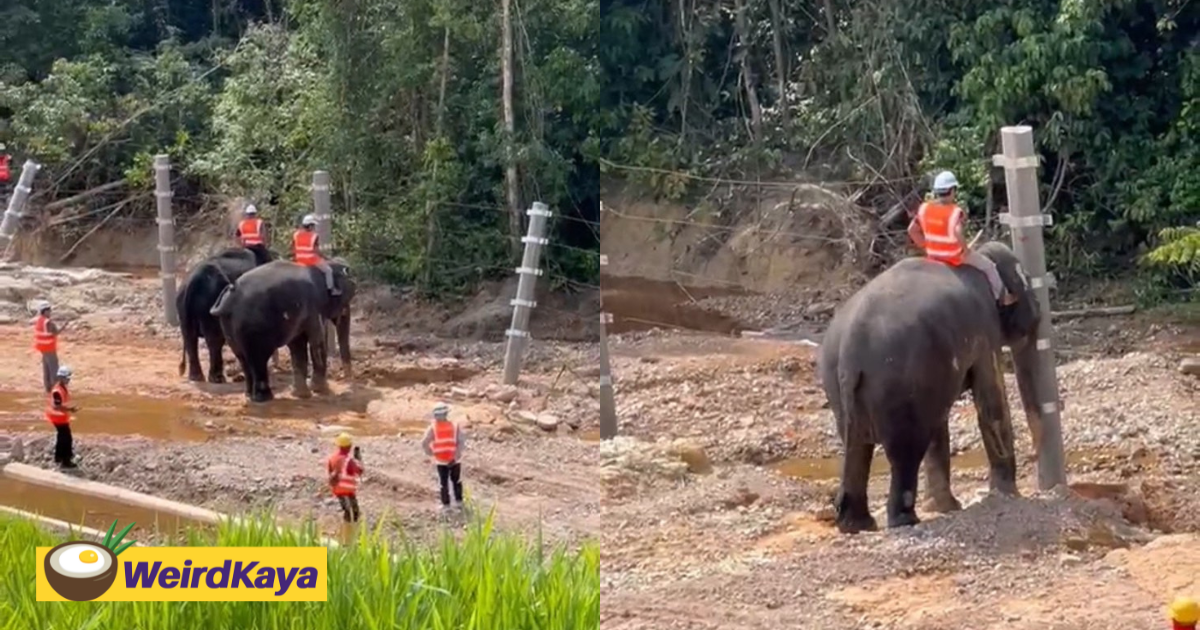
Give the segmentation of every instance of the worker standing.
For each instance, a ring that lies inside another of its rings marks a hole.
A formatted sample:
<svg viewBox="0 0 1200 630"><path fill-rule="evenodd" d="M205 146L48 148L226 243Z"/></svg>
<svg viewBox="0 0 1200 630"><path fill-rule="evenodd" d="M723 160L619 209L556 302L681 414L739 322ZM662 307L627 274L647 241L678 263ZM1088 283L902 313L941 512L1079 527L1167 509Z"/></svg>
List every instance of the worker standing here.
<svg viewBox="0 0 1200 630"><path fill-rule="evenodd" d="M267 225L264 220L258 217L257 209L254 204L250 204L243 210L243 218L239 223L235 233L242 247L265 246L267 241Z"/></svg>
<svg viewBox="0 0 1200 630"><path fill-rule="evenodd" d="M438 476L440 498L443 514L448 514L451 508L451 487L453 488L454 508L461 513L463 509L463 488L461 480L461 457L465 448L465 441L462 430L448 418L449 408L445 403L438 403L432 411L433 421L427 429L422 440L422 448L427 455L433 458Z"/></svg>
<svg viewBox="0 0 1200 630"><path fill-rule="evenodd" d="M37 315L34 321L35 340L34 347L41 355L43 382L45 392L50 393L54 385L58 370L57 341L58 335L66 329L66 324L60 329L52 319L52 308L50 302L40 301L34 305Z"/></svg>
<svg viewBox="0 0 1200 630"><path fill-rule="evenodd" d="M54 453L54 462L64 469L73 469L78 467L74 462L73 439L70 427L71 415L79 410L70 404L70 395L68 387L73 371L67 366L62 366L56 370L56 381L49 394L45 417L54 427L56 431L56 439Z"/></svg>
<svg viewBox="0 0 1200 630"><path fill-rule="evenodd" d="M318 235L315 231L316 223L316 217L310 214L303 217L300 229L296 230L293 237L293 251L294 261L300 265L317 267L324 274L327 291L333 296L338 296L343 293L335 286L332 267L323 259L319 251Z"/></svg>
<svg viewBox="0 0 1200 630"><path fill-rule="evenodd" d="M360 510L357 498L357 494L360 478L364 470L357 448L351 454L352 440L350 435L344 432L335 437L334 442L338 450L329 456L326 461L326 470L329 484L343 511L344 521L349 528L358 522L360 517Z"/></svg>

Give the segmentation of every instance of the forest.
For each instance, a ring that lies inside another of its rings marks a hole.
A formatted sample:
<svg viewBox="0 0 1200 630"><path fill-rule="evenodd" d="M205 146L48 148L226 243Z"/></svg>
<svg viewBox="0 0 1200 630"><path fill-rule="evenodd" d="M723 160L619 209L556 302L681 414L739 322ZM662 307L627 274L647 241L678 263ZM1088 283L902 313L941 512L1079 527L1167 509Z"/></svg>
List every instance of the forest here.
<svg viewBox="0 0 1200 630"><path fill-rule="evenodd" d="M558 210L548 264L559 277L595 282L601 181L620 179L661 198L686 199L703 193L713 180L859 182L859 200L880 214L899 204L916 205L935 169L955 170L967 208L981 208L1003 199L1003 177L990 166L1004 124L1032 124L1041 157L1042 199L1054 216L1047 247L1060 278L1135 274L1148 290L1196 286L1200 264L1200 4L1187 0L574 0L407 0L7 0L0 12L0 138L16 156L34 156L45 165L43 202L101 188L93 206L138 194L148 206L152 155L166 150L183 175L177 201L194 212L219 195L246 195L265 200L276 221L292 222L308 201L310 171L323 167L334 175L338 246L389 281L414 283L430 294L457 291L511 266L524 228L514 210L541 200ZM505 55L511 60L511 134L503 104Z"/></svg>

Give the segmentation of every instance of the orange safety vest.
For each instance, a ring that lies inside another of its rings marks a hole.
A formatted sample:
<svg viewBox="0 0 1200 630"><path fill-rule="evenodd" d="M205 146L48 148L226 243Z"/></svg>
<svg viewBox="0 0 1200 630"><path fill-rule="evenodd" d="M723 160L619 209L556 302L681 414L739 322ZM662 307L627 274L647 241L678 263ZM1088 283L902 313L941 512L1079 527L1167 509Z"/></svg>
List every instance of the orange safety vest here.
<svg viewBox="0 0 1200 630"><path fill-rule="evenodd" d="M257 218L245 218L239 224L239 231L241 235L241 241L244 246L261 245L264 243L261 232L262 224L262 220Z"/></svg>
<svg viewBox="0 0 1200 630"><path fill-rule="evenodd" d="M296 263L307 266L313 266L320 262L320 258L316 251L316 247L317 233L301 229L294 232L294 257Z"/></svg>
<svg viewBox="0 0 1200 630"><path fill-rule="evenodd" d="M43 315L38 315L34 323L35 333L35 341L34 348L41 353L52 353L57 351L57 336L49 331L49 318Z"/></svg>
<svg viewBox="0 0 1200 630"><path fill-rule="evenodd" d="M964 257L964 249L957 236L956 229L964 219L962 209L955 204L947 204L935 202L926 202L921 205L917 214L917 219L924 235L926 254L928 258L956 266L962 264Z"/></svg>
<svg viewBox="0 0 1200 630"><path fill-rule="evenodd" d="M352 496L356 494L359 486L359 474L351 474L348 467L353 459L349 454L337 452L328 457L328 469L329 473L337 472L337 476L332 486L333 496Z"/></svg>
<svg viewBox="0 0 1200 630"><path fill-rule="evenodd" d="M433 424L433 438L431 448L434 458L439 464L453 464L457 443L457 426L450 420L435 420Z"/></svg>
<svg viewBox="0 0 1200 630"><path fill-rule="evenodd" d="M51 392L48 396L45 417L47 421L56 426L70 424L70 419L69 413L65 408L69 405L70 397L66 388L62 383L58 383L52 388ZM59 394L61 398L61 409L56 409L54 405L54 396L55 392Z"/></svg>

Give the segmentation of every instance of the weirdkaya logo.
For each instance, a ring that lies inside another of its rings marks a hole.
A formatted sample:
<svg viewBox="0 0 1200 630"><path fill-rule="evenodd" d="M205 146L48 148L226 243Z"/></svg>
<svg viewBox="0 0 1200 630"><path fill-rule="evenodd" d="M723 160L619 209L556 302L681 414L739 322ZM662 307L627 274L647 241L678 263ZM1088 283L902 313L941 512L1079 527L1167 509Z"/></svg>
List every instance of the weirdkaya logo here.
<svg viewBox="0 0 1200 630"><path fill-rule="evenodd" d="M73 601L90 601L105 594L114 582L117 572L117 555L136 543L132 540L120 546L121 541L135 524L130 522L114 539L113 532L118 521L114 520L101 545L83 541L69 541L52 548L44 555L42 571L39 576L44 578L55 592L64 598Z"/></svg>
<svg viewBox="0 0 1200 630"><path fill-rule="evenodd" d="M117 546L132 524L112 541L113 523L102 545L74 540L52 548L38 547L36 601L327 601L327 549L323 547L129 547L134 543ZM127 549L127 553L117 562L117 556Z"/></svg>

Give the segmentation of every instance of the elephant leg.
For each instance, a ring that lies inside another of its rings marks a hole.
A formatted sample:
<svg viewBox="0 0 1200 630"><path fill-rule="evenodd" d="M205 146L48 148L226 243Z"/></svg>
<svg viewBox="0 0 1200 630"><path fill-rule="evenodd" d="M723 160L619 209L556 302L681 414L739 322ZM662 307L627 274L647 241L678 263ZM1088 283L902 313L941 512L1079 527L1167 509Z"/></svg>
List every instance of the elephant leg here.
<svg viewBox="0 0 1200 630"><path fill-rule="evenodd" d="M940 423L934 431L930 445L925 457L924 468L926 483L930 497L925 506L927 510L942 513L960 510L962 506L952 493L950 478L950 440L947 414L946 420Z"/></svg>
<svg viewBox="0 0 1200 630"><path fill-rule="evenodd" d="M235 353L235 356L242 370L246 398L253 399L254 386L255 379L249 363L242 354Z"/></svg>
<svg viewBox="0 0 1200 630"><path fill-rule="evenodd" d="M330 392L327 373L328 364L325 340L325 329L322 317L318 316L310 323L307 338L313 369L312 387L315 392L325 394Z"/></svg>
<svg viewBox="0 0 1200 630"><path fill-rule="evenodd" d="M211 383L222 383L226 382L224 375L223 349L225 340L223 335L219 332L208 331L205 335L205 341L208 348L209 356L209 368L208 381Z"/></svg>
<svg viewBox="0 0 1200 630"><path fill-rule="evenodd" d="M309 398L312 394L307 384L308 360L308 342L304 335L299 335L288 344L290 353L294 380L293 389L294 395L299 398Z"/></svg>
<svg viewBox="0 0 1200 630"><path fill-rule="evenodd" d="M251 371L254 380L251 399L255 402L267 402L273 399L274 397L270 387L270 376L268 367L269 357L269 353L255 353L249 360Z"/></svg>
<svg viewBox="0 0 1200 630"><path fill-rule="evenodd" d="M1012 424L1006 397L1003 377L997 353L971 368L970 375L972 393L977 413L978 424L989 463L989 482L992 491L1017 496L1016 477L1016 465Z"/></svg>
<svg viewBox="0 0 1200 630"><path fill-rule="evenodd" d="M854 533L877 530L878 526L869 509L867 493L871 466L875 445L847 437L845 441L845 450L842 461L841 486L837 494L835 506L837 528L843 533Z"/></svg>
<svg viewBox="0 0 1200 630"><path fill-rule="evenodd" d="M921 464L926 452L930 447L928 436L919 428L922 426L916 414L908 411L908 418L893 413L894 419L901 430L888 436L883 446L890 464L891 476L889 495L887 505L888 527L892 528L914 525L921 522L916 513L916 502Z"/></svg>
<svg viewBox="0 0 1200 630"><path fill-rule="evenodd" d="M188 377L189 381L199 382L204 380L203 370L198 357L198 333L194 328L185 332L183 336L184 352L188 368Z"/></svg>

